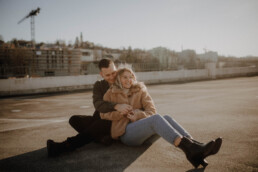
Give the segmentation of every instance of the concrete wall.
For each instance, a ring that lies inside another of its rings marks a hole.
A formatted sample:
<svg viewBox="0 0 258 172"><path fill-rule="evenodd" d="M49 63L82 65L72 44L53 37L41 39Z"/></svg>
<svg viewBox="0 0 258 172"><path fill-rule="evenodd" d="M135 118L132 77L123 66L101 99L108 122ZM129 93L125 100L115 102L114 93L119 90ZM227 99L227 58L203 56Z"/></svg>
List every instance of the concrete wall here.
<svg viewBox="0 0 258 172"><path fill-rule="evenodd" d="M0 80L0 96L20 95L27 94L46 93L68 91L91 89L94 83L101 78L98 74L96 75L67 76L53 77L31 78L3 79ZM166 71L146 72L140 72L136 73L138 80L146 83L147 84L155 84L173 82L183 82L201 80L230 77L245 76L254 75L258 75L258 68L249 67L233 68L224 68L214 69L214 65L207 65L207 69L191 70Z"/></svg>
<svg viewBox="0 0 258 172"><path fill-rule="evenodd" d="M209 79L208 72L208 70L206 69L202 69L198 70L187 70L169 71L164 71L146 72L140 72L136 73L137 77L139 81L143 81L147 84L167 83L170 82L181 82L185 81L198 80Z"/></svg>
<svg viewBox="0 0 258 172"><path fill-rule="evenodd" d="M233 77L244 76L257 75L258 73L258 68L256 67L238 67L236 68L220 68L216 69L216 78L220 78Z"/></svg>
<svg viewBox="0 0 258 172"><path fill-rule="evenodd" d="M67 76L53 77L31 78L26 78L8 79L4 79L0 80L0 96L17 95L27 94L44 93L56 92L67 91L79 90L84 89L91 89L96 80L98 80L102 78L98 75L82 75L80 76Z"/></svg>

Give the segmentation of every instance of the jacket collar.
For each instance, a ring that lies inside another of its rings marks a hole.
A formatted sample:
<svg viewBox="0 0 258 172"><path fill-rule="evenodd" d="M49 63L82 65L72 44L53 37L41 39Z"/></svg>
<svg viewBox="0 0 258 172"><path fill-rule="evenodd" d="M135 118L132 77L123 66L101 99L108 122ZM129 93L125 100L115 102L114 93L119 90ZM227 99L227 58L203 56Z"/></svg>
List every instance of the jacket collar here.
<svg viewBox="0 0 258 172"><path fill-rule="evenodd" d="M135 92L137 92L144 88L145 88L144 84L139 82L140 83L137 83L130 88L128 94L129 95ZM127 94L127 90L122 88L117 87L116 85L113 85L109 88L111 88L112 93L122 93Z"/></svg>

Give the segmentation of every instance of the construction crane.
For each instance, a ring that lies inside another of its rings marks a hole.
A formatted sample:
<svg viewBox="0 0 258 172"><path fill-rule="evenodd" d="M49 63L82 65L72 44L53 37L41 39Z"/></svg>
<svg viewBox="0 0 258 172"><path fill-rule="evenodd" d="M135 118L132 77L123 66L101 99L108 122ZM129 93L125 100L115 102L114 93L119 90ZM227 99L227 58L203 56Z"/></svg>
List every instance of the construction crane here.
<svg viewBox="0 0 258 172"><path fill-rule="evenodd" d="M40 10L39 6L37 9L31 11L28 15L21 19L18 23L19 24L25 20L26 19L30 17L31 19L31 37L32 47L35 47L35 22L34 18L38 13L39 15Z"/></svg>

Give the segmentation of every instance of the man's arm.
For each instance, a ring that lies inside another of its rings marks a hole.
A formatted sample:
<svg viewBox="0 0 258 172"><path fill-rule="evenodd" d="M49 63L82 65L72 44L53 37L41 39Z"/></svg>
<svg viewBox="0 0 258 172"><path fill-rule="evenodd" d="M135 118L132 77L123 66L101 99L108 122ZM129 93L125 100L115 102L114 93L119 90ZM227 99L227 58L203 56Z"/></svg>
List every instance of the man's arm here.
<svg viewBox="0 0 258 172"><path fill-rule="evenodd" d="M113 111L113 112L104 113L100 113L101 120L102 119L109 120L113 121L120 120L125 117L125 116L121 114L121 113L117 111Z"/></svg>
<svg viewBox="0 0 258 172"><path fill-rule="evenodd" d="M120 104L114 103L110 101L104 101L103 99L104 95L107 91L109 87L105 82L98 81L94 84L93 93L93 103L96 110L102 113L112 112L113 111L117 111L123 114L126 114L132 110L132 106L131 106L127 104Z"/></svg>
<svg viewBox="0 0 258 172"><path fill-rule="evenodd" d="M96 110L102 113L106 113L108 112L115 111L114 106L117 104L115 103L114 103L102 100L105 93L108 89L108 85L105 84L108 84L100 81L98 81L94 84L93 91L93 103Z"/></svg>

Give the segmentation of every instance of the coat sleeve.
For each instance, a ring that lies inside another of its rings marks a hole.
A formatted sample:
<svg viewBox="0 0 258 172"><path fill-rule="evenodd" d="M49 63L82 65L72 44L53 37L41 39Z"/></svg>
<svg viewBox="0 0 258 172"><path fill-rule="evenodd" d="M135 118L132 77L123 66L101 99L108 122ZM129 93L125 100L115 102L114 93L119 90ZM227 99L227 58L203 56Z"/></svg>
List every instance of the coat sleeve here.
<svg viewBox="0 0 258 172"><path fill-rule="evenodd" d="M156 109L153 101L146 88L144 88L141 97L141 103L143 107L144 110L139 109L135 109L134 112L135 113L137 114L138 118L137 120L148 117L152 115L156 114Z"/></svg>
<svg viewBox="0 0 258 172"><path fill-rule="evenodd" d="M109 120L113 121L122 119L124 116L119 113L121 112L115 111L111 111L113 112L101 113L100 114L101 119ZM111 95L112 93L110 88L105 94L103 99L105 100L103 101L109 101L110 103L111 99Z"/></svg>
<svg viewBox="0 0 258 172"><path fill-rule="evenodd" d="M114 111L114 106L117 104L115 103L114 103L106 101L103 100L103 95L106 93L102 93L103 91L103 84L99 81L98 81L94 84L93 91L93 103L96 110L103 113Z"/></svg>

